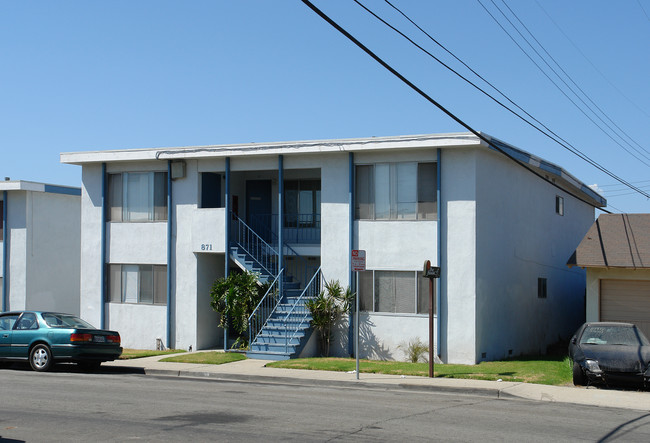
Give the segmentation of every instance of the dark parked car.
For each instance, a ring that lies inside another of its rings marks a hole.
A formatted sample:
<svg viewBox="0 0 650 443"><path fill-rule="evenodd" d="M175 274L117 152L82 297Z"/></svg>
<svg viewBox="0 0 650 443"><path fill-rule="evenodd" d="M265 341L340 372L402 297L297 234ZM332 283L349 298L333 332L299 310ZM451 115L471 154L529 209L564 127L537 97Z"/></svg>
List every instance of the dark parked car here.
<svg viewBox="0 0 650 443"><path fill-rule="evenodd" d="M102 362L116 360L122 353L120 334L115 331L97 329L83 320L73 315L60 313L31 311L0 313L0 361L28 361L35 371L48 371L55 362L75 362L89 369L97 368Z"/></svg>
<svg viewBox="0 0 650 443"><path fill-rule="evenodd" d="M573 363L573 381L576 386L591 384L603 384L607 385L622 384L630 384L648 386L650 381L650 342L645 336L635 325L627 323L605 322L588 322L581 326L572 338L569 345L569 355Z"/></svg>

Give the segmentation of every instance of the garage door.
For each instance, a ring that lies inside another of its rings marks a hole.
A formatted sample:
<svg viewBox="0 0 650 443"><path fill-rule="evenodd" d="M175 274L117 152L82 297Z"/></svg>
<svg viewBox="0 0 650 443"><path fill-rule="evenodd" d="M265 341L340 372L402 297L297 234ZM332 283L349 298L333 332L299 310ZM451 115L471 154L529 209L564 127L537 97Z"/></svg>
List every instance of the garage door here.
<svg viewBox="0 0 650 443"><path fill-rule="evenodd" d="M601 280L600 287L600 321L614 321L634 323L641 329L648 338L650 338L650 281L618 280Z"/></svg>

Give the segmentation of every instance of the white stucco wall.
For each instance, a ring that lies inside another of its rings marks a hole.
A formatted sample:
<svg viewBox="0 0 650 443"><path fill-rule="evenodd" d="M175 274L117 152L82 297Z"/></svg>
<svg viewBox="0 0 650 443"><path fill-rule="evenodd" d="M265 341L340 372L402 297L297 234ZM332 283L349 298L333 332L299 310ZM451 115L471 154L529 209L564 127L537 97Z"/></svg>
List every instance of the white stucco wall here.
<svg viewBox="0 0 650 443"><path fill-rule="evenodd" d="M443 319L441 326L441 352L443 361L450 363L460 363L471 364L475 362L476 348L476 228L477 223L476 208L477 189L476 176L477 166L475 153L469 149L462 150L443 150L441 164L441 219L443 260L441 264L441 307L440 318Z"/></svg>
<svg viewBox="0 0 650 443"><path fill-rule="evenodd" d="M100 164L87 164L82 169L81 221L81 297L80 314L83 319L100 328L101 323L101 292L102 288L101 273L103 261L101 255L101 226L103 222L102 209L102 177ZM108 321L106 326L111 326Z"/></svg>
<svg viewBox="0 0 650 443"><path fill-rule="evenodd" d="M545 353L547 346L569 337L584 320L585 273L579 268L568 269L566 262L594 221L594 209L532 174L501 155L488 151L478 151L477 156L477 171L476 310L476 360L493 360L515 355ZM547 298L538 298L538 278L547 278ZM564 217L555 213L556 194L564 198Z"/></svg>
<svg viewBox="0 0 650 443"><path fill-rule="evenodd" d="M166 344L166 306L159 306L131 304L109 303L107 306L107 327L120 333L122 342L122 347L136 349L156 349L156 339L160 338L165 346Z"/></svg>
<svg viewBox="0 0 650 443"><path fill-rule="evenodd" d="M28 226L27 203L28 193L24 191L9 192L7 206L7 223L9 231L7 236L8 240L8 267L9 275L6 276L8 289L8 310L22 310L26 309L27 297L27 278L29 266L27 258L27 230Z"/></svg>
<svg viewBox="0 0 650 443"><path fill-rule="evenodd" d="M27 250L26 254L28 269L26 309L51 310L79 315L80 311L80 202L79 196L52 193L28 192L28 209Z"/></svg>

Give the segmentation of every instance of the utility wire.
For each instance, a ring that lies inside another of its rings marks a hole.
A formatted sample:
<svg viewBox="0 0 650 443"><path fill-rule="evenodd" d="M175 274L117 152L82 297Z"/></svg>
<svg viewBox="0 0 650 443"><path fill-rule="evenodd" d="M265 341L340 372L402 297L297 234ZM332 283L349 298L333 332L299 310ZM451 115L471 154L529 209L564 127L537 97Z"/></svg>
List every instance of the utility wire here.
<svg viewBox="0 0 650 443"><path fill-rule="evenodd" d="M457 123L462 126L491 147L519 165L551 185L571 195L575 198L590 206L594 206L592 203L548 180L540 174L525 164L519 161L498 146L492 143L490 139L474 129L423 91L378 56L333 20L314 5L308 0L300 0L307 6L324 20L387 70L425 99L435 106Z"/></svg>
<svg viewBox="0 0 650 443"><path fill-rule="evenodd" d="M412 44L485 95L523 121L547 137L604 173L637 192L650 199L650 194L646 193L627 182L593 160L574 146L562 138L545 125L523 109L497 88L485 79L420 27L404 13L387 0L386 2L428 37L466 67L478 77L494 89L507 100L536 122L546 129L549 133L544 131L529 121L459 73L390 24L376 14L357 0L352 0L365 10L387 26L407 40Z"/></svg>
<svg viewBox="0 0 650 443"><path fill-rule="evenodd" d="M535 0L535 2L553 24L564 36L567 40L605 81L626 100L644 114L650 118L650 114L647 112L625 94L608 78L604 74L567 34L559 25L542 5L538 0Z"/></svg>
<svg viewBox="0 0 650 443"><path fill-rule="evenodd" d="M501 0L505 6L544 52L562 72L566 77L599 112L623 135L642 150L649 154L650 152L635 140L626 132L617 125L598 104L596 104L593 100L574 80L548 51L534 35L519 17L508 5L505 0ZM603 121L608 127L613 132L630 146L646 158L649 158L635 148L620 135L615 132L607 123ZM594 111L590 109L595 115L597 115ZM577 97L579 95L573 91ZM490 1L494 4L493 0Z"/></svg>
<svg viewBox="0 0 650 443"><path fill-rule="evenodd" d="M650 167L650 165L626 148L617 140L613 138L611 134L606 131L589 115L558 85L515 39L489 10L485 6L480 0L477 1L497 24L508 36L515 44L553 85L589 120L605 134L610 139L635 158L646 166ZM551 70L553 70L543 58L538 54ZM571 89L561 77L559 78L565 85ZM497 7L501 13L505 16L501 10ZM524 38L531 47L530 43ZM560 76L556 73L555 73L558 77ZM515 27L516 30L521 34ZM536 53L537 51L533 48ZM510 20L506 17L508 21Z"/></svg>

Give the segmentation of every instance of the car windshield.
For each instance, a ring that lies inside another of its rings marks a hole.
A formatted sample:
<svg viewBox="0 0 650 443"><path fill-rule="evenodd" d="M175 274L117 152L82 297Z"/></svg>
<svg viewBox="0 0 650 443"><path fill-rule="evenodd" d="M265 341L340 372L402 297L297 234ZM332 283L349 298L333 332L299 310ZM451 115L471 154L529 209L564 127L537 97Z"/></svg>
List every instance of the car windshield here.
<svg viewBox="0 0 650 443"><path fill-rule="evenodd" d="M41 316L48 326L58 328L76 328L95 329L92 325L81 319L75 316L65 314L45 313Z"/></svg>
<svg viewBox="0 0 650 443"><path fill-rule="evenodd" d="M644 346L649 344L648 339L635 327L629 326L607 325L593 325L585 328L580 340L580 344L603 345L611 345Z"/></svg>

